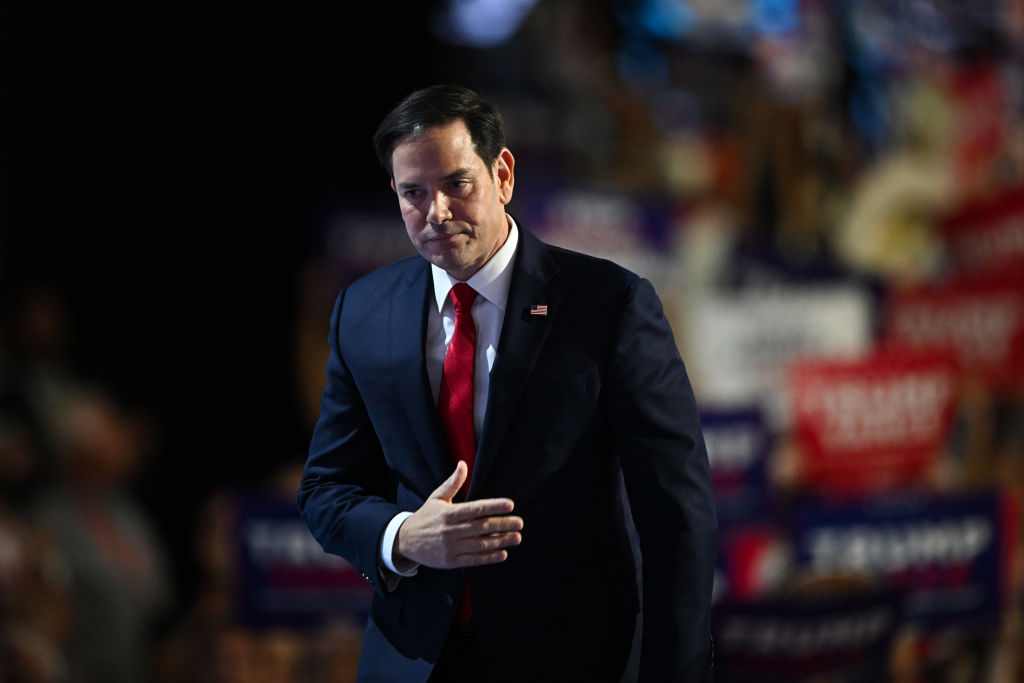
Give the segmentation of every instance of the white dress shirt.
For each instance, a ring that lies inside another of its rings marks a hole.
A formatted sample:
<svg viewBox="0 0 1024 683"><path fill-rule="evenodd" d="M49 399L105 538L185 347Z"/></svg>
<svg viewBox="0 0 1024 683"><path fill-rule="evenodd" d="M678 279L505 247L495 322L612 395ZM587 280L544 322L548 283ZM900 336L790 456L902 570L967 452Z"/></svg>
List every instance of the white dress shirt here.
<svg viewBox="0 0 1024 683"><path fill-rule="evenodd" d="M474 382L474 423L478 439L482 429L489 388L489 374L494 361L500 336L513 269L513 262L518 243L518 229L512 217L508 216L509 234L504 244L466 283L479 293L471 309L476 329L476 344ZM427 373L435 403L438 399L445 355L455 329L455 308L449 296L450 289L459 281L437 266L431 264L436 306L431 306L428 311L425 347ZM381 545L381 562L389 571L402 576L413 576L418 569L400 573L394 566L392 553L398 529L411 512L402 512L392 518L385 530ZM381 572L390 590L397 584L397 578Z"/></svg>

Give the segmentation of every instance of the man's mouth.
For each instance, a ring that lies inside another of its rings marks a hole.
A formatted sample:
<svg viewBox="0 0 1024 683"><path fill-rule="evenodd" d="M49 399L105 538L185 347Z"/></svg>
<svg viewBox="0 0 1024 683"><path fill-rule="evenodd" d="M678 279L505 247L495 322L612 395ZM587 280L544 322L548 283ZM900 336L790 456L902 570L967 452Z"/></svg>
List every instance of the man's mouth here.
<svg viewBox="0 0 1024 683"><path fill-rule="evenodd" d="M443 234L438 234L432 237L428 238L427 242L436 242L443 243L452 241L455 238L461 235L463 233L441 233Z"/></svg>

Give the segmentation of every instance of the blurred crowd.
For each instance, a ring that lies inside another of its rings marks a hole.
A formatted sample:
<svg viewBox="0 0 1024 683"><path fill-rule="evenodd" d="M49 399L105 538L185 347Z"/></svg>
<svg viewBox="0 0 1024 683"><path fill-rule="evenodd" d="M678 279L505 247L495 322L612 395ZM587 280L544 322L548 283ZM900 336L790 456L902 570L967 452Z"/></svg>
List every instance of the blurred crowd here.
<svg viewBox="0 0 1024 683"><path fill-rule="evenodd" d="M361 633L358 615L344 613L310 631L262 623L254 629L239 618L236 492L231 486L211 492L196 515L190 561L174 563L168 555L169 545L139 487L154 452L152 418L99 380L78 374L71 363L69 317L64 297L48 285L26 286L6 307L0 351L0 680L15 683L261 682L304 681L353 681ZM285 502L292 511L298 473L293 463L283 463L278 474L256 492L270 500ZM191 588L174 571L193 562L199 575Z"/></svg>
<svg viewBox="0 0 1024 683"><path fill-rule="evenodd" d="M479 88L502 107L519 173L511 213L544 239L621 262L656 283L703 409L720 508L722 557L715 596L724 680L767 680L773 667L791 667L779 680L1005 683L1024 679L1024 556L1020 554L1024 476L1024 3L767 1L722 3L631 0L603 3L539 1L502 14L511 35L473 32L470 12L438 19L437 74ZM47 282L27 283L5 295L0 330L0 680L44 683L353 681L366 596L331 592L353 579L344 565L313 558L283 518L244 505L250 498L292 504L298 464L287 459L258 492L218 486L196 512L191 548L197 576L187 590L136 482L155 456L158 420L102 381L75 373L66 294ZM293 349L297 401L310 429L319 408L330 307L339 288L360 274L411 251L393 208L343 202L322 226L297 293ZM861 624L850 642L807 636L808 624ZM962 528L965 551L946 537L913 535ZM860 623L857 606L879 608ZM307 610L318 601L349 609Z"/></svg>
<svg viewBox="0 0 1024 683"><path fill-rule="evenodd" d="M47 681L78 680L73 671L94 672L90 680L139 681L149 632L172 599L171 579L160 539L128 486L145 452L145 425L101 386L81 383L68 364L68 317L61 294L41 285L25 289L6 311L0 367L0 470L3 487L0 502L0 574L2 578L2 648L0 658L4 680Z"/></svg>

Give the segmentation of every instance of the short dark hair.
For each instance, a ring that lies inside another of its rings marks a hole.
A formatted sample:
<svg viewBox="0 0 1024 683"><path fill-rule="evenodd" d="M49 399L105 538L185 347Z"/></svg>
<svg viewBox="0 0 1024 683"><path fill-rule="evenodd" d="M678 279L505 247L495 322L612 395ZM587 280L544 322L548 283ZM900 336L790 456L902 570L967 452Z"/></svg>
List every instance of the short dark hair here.
<svg viewBox="0 0 1024 683"><path fill-rule="evenodd" d="M458 119L463 121L469 133L476 152L491 174L492 165L505 146L504 126L501 114L495 106L482 98L480 94L471 89L455 85L439 84L415 91L406 97L388 113L379 126L374 136L373 141L379 161L389 175L393 178L392 154L399 139L408 135L416 135L430 129Z"/></svg>

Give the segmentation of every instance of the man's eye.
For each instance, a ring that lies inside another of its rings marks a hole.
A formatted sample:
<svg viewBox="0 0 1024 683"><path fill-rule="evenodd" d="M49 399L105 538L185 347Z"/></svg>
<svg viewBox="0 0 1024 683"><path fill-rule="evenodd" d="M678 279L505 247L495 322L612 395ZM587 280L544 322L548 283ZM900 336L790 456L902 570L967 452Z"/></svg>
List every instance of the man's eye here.
<svg viewBox="0 0 1024 683"><path fill-rule="evenodd" d="M418 199L422 195L422 190L418 189L410 189L403 192L403 196L410 200Z"/></svg>

